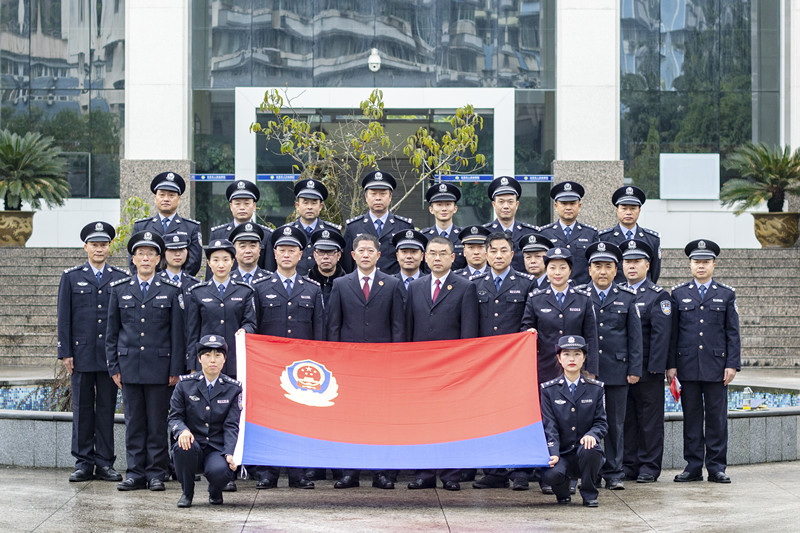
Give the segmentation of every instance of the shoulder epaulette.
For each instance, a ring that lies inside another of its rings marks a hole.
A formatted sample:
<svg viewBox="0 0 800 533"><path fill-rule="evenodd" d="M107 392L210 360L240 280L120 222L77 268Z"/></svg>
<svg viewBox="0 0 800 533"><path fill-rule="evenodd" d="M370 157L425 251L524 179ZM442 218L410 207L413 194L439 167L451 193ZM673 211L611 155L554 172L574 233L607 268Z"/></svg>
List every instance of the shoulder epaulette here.
<svg viewBox="0 0 800 533"><path fill-rule="evenodd" d="M583 227L589 228L596 231L597 231L597 228L591 225L584 223L578 223Z"/></svg>
<svg viewBox="0 0 800 533"><path fill-rule="evenodd" d="M200 279L194 276L187 273L184 273L186 277L190 279L199 283L200 281Z"/></svg>
<svg viewBox="0 0 800 533"><path fill-rule="evenodd" d="M233 384L241 387L241 382L234 379L226 375L222 374L220 374L220 378L225 382Z"/></svg>
<svg viewBox="0 0 800 533"><path fill-rule="evenodd" d="M243 281L232 279L230 279L230 283L240 286L246 287L252 291L253 290L251 285Z"/></svg>
<svg viewBox="0 0 800 533"><path fill-rule="evenodd" d="M591 297L591 294L588 288L584 289L578 288L580 287L573 287L572 290L573 290L579 294L589 297Z"/></svg>
<svg viewBox="0 0 800 533"><path fill-rule="evenodd" d="M122 278L111 283L109 287L114 287L121 284L128 282L131 280L132 276L127 276L129 277Z"/></svg>
<svg viewBox="0 0 800 533"><path fill-rule="evenodd" d="M186 217L182 217L183 220L186 221L193 223L197 225L201 225L202 224L198 221L197 220Z"/></svg>
<svg viewBox="0 0 800 533"><path fill-rule="evenodd" d="M198 371L190 374L180 375L178 380L182 381L196 379L202 374L202 373Z"/></svg>
<svg viewBox="0 0 800 533"><path fill-rule="evenodd" d="M165 277L160 280L161 283L177 288L180 288L180 286L172 280L167 277Z"/></svg>
<svg viewBox="0 0 800 533"><path fill-rule="evenodd" d="M723 283L721 283L715 280L714 283L715 283L720 286L728 289L735 292L735 288L732 287Z"/></svg>
<svg viewBox="0 0 800 533"><path fill-rule="evenodd" d="M485 279L488 281L490 279L485 272L481 274L474 274L470 276L466 276L464 277L468 277L469 281L473 281L486 277Z"/></svg>
<svg viewBox="0 0 800 533"><path fill-rule="evenodd" d="M641 229L646 233L653 235L660 238L660 233L654 230L647 228L642 227Z"/></svg>
<svg viewBox="0 0 800 533"><path fill-rule="evenodd" d="M573 288L580 291L587 291L588 293L588 284L583 284L573 287Z"/></svg>
<svg viewBox="0 0 800 533"><path fill-rule="evenodd" d="M598 234L604 234L612 232L615 228L616 227L610 227L612 228L608 228L598 231Z"/></svg>
<svg viewBox="0 0 800 533"><path fill-rule="evenodd" d="M627 292L634 295L637 294L635 290L629 287L622 284L618 284L617 286L619 290Z"/></svg>
<svg viewBox="0 0 800 533"><path fill-rule="evenodd" d="M318 287L322 286L317 281L312 279L307 276L302 276L302 280L305 282L308 282Z"/></svg>
<svg viewBox="0 0 800 533"><path fill-rule="evenodd" d="M654 292L659 293L664 290L662 287L655 284L652 284L650 287Z"/></svg>
<svg viewBox="0 0 800 533"><path fill-rule="evenodd" d="M211 228L210 231L216 231L223 228L227 226L227 224L222 224Z"/></svg>
<svg viewBox="0 0 800 533"><path fill-rule="evenodd" d="M536 296L538 295L546 292L546 289L539 288L535 288L530 294L529 292L529 296Z"/></svg>
<svg viewBox="0 0 800 533"><path fill-rule="evenodd" d="M690 283L692 282L688 281L674 286L673 286L671 290L674 290L686 286Z"/></svg>
<svg viewBox="0 0 800 533"><path fill-rule="evenodd" d="M527 279L531 281L535 281L536 278L531 274L524 272L515 271L517 275L518 275L523 278Z"/></svg>
<svg viewBox="0 0 800 533"><path fill-rule="evenodd" d="M406 217L398 215L393 215L394 217L395 218L410 224L413 224L413 222L411 218Z"/></svg>
<svg viewBox="0 0 800 533"><path fill-rule="evenodd" d="M152 217L143 217L145 218L141 218L134 221L134 224L141 222L149 221Z"/></svg>
<svg viewBox="0 0 800 533"><path fill-rule="evenodd" d="M266 276L251 281L251 285L253 285L253 286L259 283L272 279L272 277L270 276Z"/></svg>
<svg viewBox="0 0 800 533"><path fill-rule="evenodd" d="M493 222L488 222L484 224L483 223L483 227L488 228L488 227L492 227L493 225L497 225Z"/></svg>
<svg viewBox="0 0 800 533"><path fill-rule="evenodd" d="M200 287L208 286L212 284L213 284L213 279L205 281L204 281L193 286L188 288L187 290L187 294Z"/></svg>
<svg viewBox="0 0 800 533"><path fill-rule="evenodd" d="M538 231L539 229L539 227L529 223L525 222L519 222L519 226L520 225L524 227Z"/></svg>
<svg viewBox="0 0 800 533"><path fill-rule="evenodd" d="M67 273L75 271L80 269L85 265L77 265L75 266L64 270L63 273Z"/></svg>
<svg viewBox="0 0 800 533"><path fill-rule="evenodd" d="M551 222L553 223L550 223L540 227L540 230L549 229L551 229L555 227L557 223L555 222Z"/></svg>
<svg viewBox="0 0 800 533"><path fill-rule="evenodd" d="M542 389L549 387L558 383L562 378L559 377L548 381L540 385Z"/></svg>
<svg viewBox="0 0 800 533"><path fill-rule="evenodd" d="M126 275L126 276L130 276L130 272L126 269L119 267L111 265L108 266L113 270Z"/></svg>
<svg viewBox="0 0 800 533"><path fill-rule="evenodd" d="M348 225L353 222L363 219L366 215L362 214L347 220L346 220L345 224Z"/></svg>
<svg viewBox="0 0 800 533"><path fill-rule="evenodd" d="M324 221L325 224L332 227L336 228L336 229L341 231L341 225L336 224L328 221Z"/></svg>
<svg viewBox="0 0 800 533"><path fill-rule="evenodd" d="M588 377L583 377L584 381L588 383L596 385L602 387L604 387L604 382Z"/></svg>

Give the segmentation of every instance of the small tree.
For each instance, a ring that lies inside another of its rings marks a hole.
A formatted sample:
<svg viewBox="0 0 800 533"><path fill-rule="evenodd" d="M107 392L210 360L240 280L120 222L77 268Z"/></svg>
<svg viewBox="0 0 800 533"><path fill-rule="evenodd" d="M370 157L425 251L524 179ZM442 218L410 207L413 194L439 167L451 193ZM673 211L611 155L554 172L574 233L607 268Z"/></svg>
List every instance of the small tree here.
<svg viewBox="0 0 800 533"><path fill-rule="evenodd" d="M0 133L0 195L4 200L6 211L20 211L23 202L27 202L34 209L40 209L43 201L48 207L62 206L71 191L66 175L66 166L59 148L54 145L52 139L35 132L29 132L22 136L4 129Z"/></svg>
<svg viewBox="0 0 800 533"><path fill-rule="evenodd" d="M150 210L149 204L140 197L135 196L127 198L121 211L121 215L119 224L116 228L116 236L110 247L110 254L112 255L119 251L127 251L127 243L132 234L134 222L138 219L149 216Z"/></svg>
<svg viewBox="0 0 800 533"><path fill-rule="evenodd" d="M738 204L734 214L739 215L749 208L755 207L766 200L768 212L782 212L786 193L795 194L800 193L800 147L792 153L789 146L782 148L778 146L772 148L764 143L746 143L730 154L724 163L725 167L737 173L742 177L728 180L721 189L720 196L723 206L733 206Z"/></svg>

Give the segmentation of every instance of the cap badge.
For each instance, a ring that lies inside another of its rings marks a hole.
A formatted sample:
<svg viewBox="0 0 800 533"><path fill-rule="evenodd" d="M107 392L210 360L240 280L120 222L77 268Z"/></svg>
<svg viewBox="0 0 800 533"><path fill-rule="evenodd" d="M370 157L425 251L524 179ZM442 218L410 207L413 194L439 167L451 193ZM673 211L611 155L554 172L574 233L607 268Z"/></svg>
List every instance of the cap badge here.
<svg viewBox="0 0 800 533"><path fill-rule="evenodd" d="M328 239L330 237L330 233L328 230L324 230L322 233L322 238Z"/></svg>
<svg viewBox="0 0 800 533"><path fill-rule="evenodd" d="M171 172L167 174L166 179L168 181L174 181L175 177L173 173Z"/></svg>
<svg viewBox="0 0 800 533"><path fill-rule="evenodd" d="M216 336L213 336L213 335L209 337L209 342L217 342Z"/></svg>
<svg viewBox="0 0 800 533"><path fill-rule="evenodd" d="M572 187L570 183L565 183L563 189L563 190L567 191L571 191L572 189Z"/></svg>
<svg viewBox="0 0 800 533"><path fill-rule="evenodd" d="M441 192L447 192L447 185L443 183L441 185L440 183L439 190Z"/></svg>
<svg viewBox="0 0 800 533"><path fill-rule="evenodd" d="M414 235L412 230L408 230L405 235L407 239L411 239L415 236Z"/></svg>
<svg viewBox="0 0 800 533"><path fill-rule="evenodd" d="M96 231L102 231L103 229L103 225L101 222L97 222L99 223L96 223L95 228Z"/></svg>
<svg viewBox="0 0 800 533"><path fill-rule="evenodd" d="M568 342L571 343L575 343L575 337L572 337L572 336L568 338Z"/></svg>
<svg viewBox="0 0 800 533"><path fill-rule="evenodd" d="M374 175L374 180L378 180L379 181L383 179L382 173L380 172L376 172Z"/></svg>
<svg viewBox="0 0 800 533"><path fill-rule="evenodd" d="M248 231L252 231L253 229L253 227L251 223L247 223L245 226L245 230Z"/></svg>
<svg viewBox="0 0 800 533"><path fill-rule="evenodd" d="M180 241L180 237L178 235L174 235L172 240L174 241L172 242L178 242Z"/></svg>
<svg viewBox="0 0 800 533"><path fill-rule="evenodd" d="M288 236L292 234L291 227L285 227L283 231L283 235Z"/></svg>
<svg viewBox="0 0 800 533"><path fill-rule="evenodd" d="M625 193L627 195L633 195L633 188L631 187L627 187Z"/></svg>
<svg viewBox="0 0 800 533"><path fill-rule="evenodd" d="M628 248L631 249L636 249L637 247L636 242L631 240L632 241L628 241Z"/></svg>
<svg viewBox="0 0 800 533"><path fill-rule="evenodd" d="M215 241L215 242L214 246L217 247L221 246L221 242L222 241L219 240Z"/></svg>
<svg viewBox="0 0 800 533"><path fill-rule="evenodd" d="M479 231L478 227L477 226L473 226L475 227L472 227L470 233L473 235L477 235Z"/></svg>
<svg viewBox="0 0 800 533"><path fill-rule="evenodd" d="M701 249L706 249L706 245L705 241L701 240L698 243L698 248Z"/></svg>
<svg viewBox="0 0 800 533"><path fill-rule="evenodd" d="M606 247L605 243L601 242L597 244L597 250L600 252L604 252L606 251Z"/></svg>
<svg viewBox="0 0 800 533"><path fill-rule="evenodd" d="M502 177L500 181L500 184L504 186L508 185L509 183L508 179L506 177Z"/></svg>
<svg viewBox="0 0 800 533"><path fill-rule="evenodd" d="M308 180L307 183L306 187L309 189L314 189L315 187L314 181L312 180Z"/></svg>
<svg viewBox="0 0 800 533"><path fill-rule="evenodd" d="M240 181L237 185L237 189L241 190L244 189L245 189L246 185L244 181Z"/></svg>
<svg viewBox="0 0 800 533"><path fill-rule="evenodd" d="M562 254L562 250L559 248L555 248L554 250L554 254L556 255L560 255Z"/></svg>
<svg viewBox="0 0 800 533"><path fill-rule="evenodd" d="M145 240L152 240L152 233L150 232L145 232L144 237Z"/></svg>

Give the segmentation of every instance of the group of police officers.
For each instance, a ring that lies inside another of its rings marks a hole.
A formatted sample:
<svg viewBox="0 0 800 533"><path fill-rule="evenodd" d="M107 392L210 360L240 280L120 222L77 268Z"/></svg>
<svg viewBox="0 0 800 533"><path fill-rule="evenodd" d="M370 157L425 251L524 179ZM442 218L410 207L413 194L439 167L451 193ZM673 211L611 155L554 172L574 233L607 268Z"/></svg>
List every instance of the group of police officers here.
<svg viewBox="0 0 800 533"><path fill-rule="evenodd" d="M621 491L626 479L646 484L659 479L663 449L664 383L677 378L682 386L685 470L674 478L678 483L702 480L705 463L709 481L727 483L726 387L740 367L738 315L734 290L712 278L719 246L704 238L687 244L692 279L669 292L658 285L661 251L659 234L637 224L646 195L634 186L621 187L612 197L619 223L602 231L578 221L584 189L579 183L565 180L550 189L558 220L541 228L515 219L523 189L513 177L497 177L487 189L496 217L489 224L459 227L452 223L462 191L451 183L434 183L424 195L436 224L418 231L411 220L389 211L396 180L388 173L374 170L361 179L368 212L347 221L344 229L318 217L328 194L325 184L313 179L298 180L294 188L298 220L273 230L252 221L260 193L254 182L235 180L226 190L233 221L211 229L209 245L203 247L199 222L176 215L185 182L176 172L162 172L151 181L157 216L136 221L128 245L131 274L106 262L115 230L102 220L87 225L80 234L89 260L63 273L58 297L58 356L71 375L74 418L72 448L77 465L69 481L117 480L119 490L162 490L170 473L182 483L181 507L191 506L196 472L203 472L209 481L209 503L222 504L222 491L236 491L234 456L242 387L236 380L235 336L238 331L301 339L371 343L444 340L535 331L542 415L551 456L550 469L484 469L480 479L472 469L415 472L408 489L435 488L437 473L445 490L458 490L465 480L478 489L510 487L527 491L531 478L563 504L575 493L578 478L584 505L597 507L598 486ZM125 414L127 471L124 479L114 469L113 424L117 388L121 388ZM290 487L310 489L327 474L323 464L287 470ZM244 468L260 490L276 487L281 465L251 465ZM359 487L360 470L333 470L335 489ZM398 471L371 471L374 488L394 489ZM203 282L196 278L204 254L207 265ZM168 431L173 443L170 461Z"/></svg>

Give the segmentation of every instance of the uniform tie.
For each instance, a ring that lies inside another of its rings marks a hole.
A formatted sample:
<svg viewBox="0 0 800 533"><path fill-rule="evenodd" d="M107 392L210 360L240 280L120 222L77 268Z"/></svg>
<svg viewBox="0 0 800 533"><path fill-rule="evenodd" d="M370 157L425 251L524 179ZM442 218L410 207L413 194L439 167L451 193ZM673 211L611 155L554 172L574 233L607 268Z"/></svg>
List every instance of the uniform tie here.
<svg viewBox="0 0 800 533"><path fill-rule="evenodd" d="M564 232L567 240L569 240L572 232L572 228L569 226L568 226L564 228Z"/></svg>
<svg viewBox="0 0 800 533"><path fill-rule="evenodd" d="M447 232L445 231L441 231L440 234L440 236L444 238L448 238Z"/></svg>
<svg viewBox="0 0 800 533"><path fill-rule="evenodd" d="M311 235L313 231L313 228L310 226L309 226L305 228L308 235Z"/></svg>
<svg viewBox="0 0 800 533"><path fill-rule="evenodd" d="M180 276L179 274L175 274L173 277L173 281L179 284L180 284Z"/></svg>
<svg viewBox="0 0 800 533"><path fill-rule="evenodd" d="M574 383L570 383L569 385L569 389L572 396L574 397L575 392L576 388L576 384Z"/></svg>
<svg viewBox="0 0 800 533"><path fill-rule="evenodd" d="M633 238L633 232L630 230L628 230L626 234L626 236L628 240L632 240Z"/></svg>
<svg viewBox="0 0 800 533"><path fill-rule="evenodd" d="M564 298L564 294L561 292L559 292L555 294L560 308L563 306Z"/></svg>
<svg viewBox="0 0 800 533"><path fill-rule="evenodd" d="M363 278L363 285L362 289L365 300L368 300L370 291L369 284L369 279L366 275Z"/></svg>
<svg viewBox="0 0 800 533"><path fill-rule="evenodd" d="M167 228L169 224L170 221L169 218L163 218L161 222L162 222L162 226L164 234L168 233L167 232Z"/></svg>
<svg viewBox="0 0 800 533"><path fill-rule="evenodd" d="M284 283L286 287L286 291L288 296L291 296L292 288L293 288L293 284L291 279L285 279Z"/></svg>
<svg viewBox="0 0 800 533"><path fill-rule="evenodd" d="M603 304L606 297L606 296L605 292L602 292L602 291L598 293L601 304L601 305Z"/></svg>
<svg viewBox="0 0 800 533"><path fill-rule="evenodd" d="M248 284L250 284L250 282L253 276L249 273L245 273L243 276L243 280Z"/></svg>
<svg viewBox="0 0 800 533"><path fill-rule="evenodd" d="M496 288L496 292L499 292L503 281L501 277L500 276L496 276L494 279L494 283Z"/></svg>
<svg viewBox="0 0 800 533"><path fill-rule="evenodd" d="M209 397L211 396L213 388L214 387L213 384L209 383L207 387Z"/></svg>
<svg viewBox="0 0 800 533"><path fill-rule="evenodd" d="M225 291L225 287L223 284L219 284L218 286L218 290L220 295L220 297L224 297Z"/></svg>
<svg viewBox="0 0 800 533"><path fill-rule="evenodd" d="M435 279L435 287L432 298L432 302L435 303L439 294L441 281L439 279Z"/></svg>
<svg viewBox="0 0 800 533"><path fill-rule="evenodd" d="M142 297L145 298L148 290L149 284L149 283L145 281L146 282L142 282L140 286L141 287Z"/></svg>
<svg viewBox="0 0 800 533"><path fill-rule="evenodd" d="M101 283L102 275L102 271L98 271L96 274L97 283L99 284Z"/></svg>
<svg viewBox="0 0 800 533"><path fill-rule="evenodd" d="M412 279L409 277L405 279L404 282L406 290L408 290L409 283L410 283Z"/></svg>
<svg viewBox="0 0 800 533"><path fill-rule="evenodd" d="M705 285L701 285L698 287L701 301L704 299L707 289Z"/></svg>
<svg viewBox="0 0 800 533"><path fill-rule="evenodd" d="M377 219L374 224L378 236L380 236L381 233L383 228L383 222L379 219Z"/></svg>

